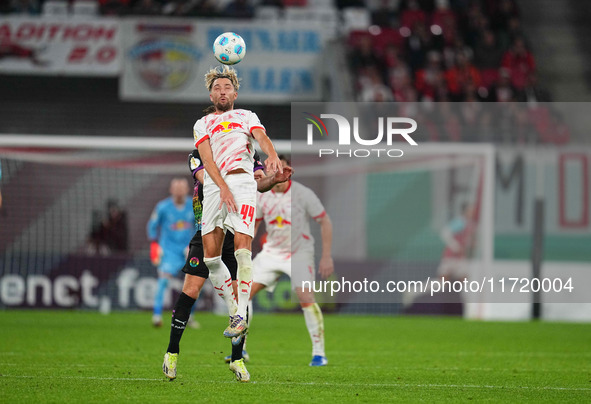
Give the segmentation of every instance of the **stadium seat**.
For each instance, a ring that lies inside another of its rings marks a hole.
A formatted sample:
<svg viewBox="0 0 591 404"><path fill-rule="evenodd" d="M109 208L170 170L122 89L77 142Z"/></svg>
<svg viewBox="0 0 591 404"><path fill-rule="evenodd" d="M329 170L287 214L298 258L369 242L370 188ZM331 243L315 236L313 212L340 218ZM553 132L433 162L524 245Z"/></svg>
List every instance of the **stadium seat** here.
<svg viewBox="0 0 591 404"><path fill-rule="evenodd" d="M64 17L68 16L69 11L68 9L68 5L67 1L57 0L48 0L43 3L42 9L42 13L41 13L43 17L59 17L63 16Z"/></svg>

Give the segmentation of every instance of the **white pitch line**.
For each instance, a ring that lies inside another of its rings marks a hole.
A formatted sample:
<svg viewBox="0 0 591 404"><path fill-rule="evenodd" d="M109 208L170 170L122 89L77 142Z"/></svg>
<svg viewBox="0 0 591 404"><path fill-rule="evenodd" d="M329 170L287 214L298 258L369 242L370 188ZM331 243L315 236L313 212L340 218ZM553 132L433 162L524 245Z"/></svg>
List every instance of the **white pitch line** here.
<svg viewBox="0 0 591 404"><path fill-rule="evenodd" d="M452 367L410 367L392 366L370 365L365 366L356 364L355 369L384 369L398 371L413 371L417 372L421 371L438 372L492 372L499 371L499 368L479 367L472 368ZM530 372L567 373L586 373L591 372L591 369L584 368L582 369L549 369L537 368L533 369L519 368L512 368L512 371L523 373ZM298 368L302 365L277 365L272 364L268 365L257 365L258 368ZM112 366L105 364L90 365L84 364L73 364L72 367L93 369L91 368L103 368ZM49 369L56 367L52 364L30 364L29 367ZM199 367L204 368L219 368L219 365L209 364L200 364ZM0 367L15 366L23 366L22 364L10 363L4 363L0 362ZM153 365L134 365L135 368L153 368Z"/></svg>
<svg viewBox="0 0 591 404"><path fill-rule="evenodd" d="M559 386L511 386L456 384L423 384L401 383L332 383L326 382L322 383L316 382L276 382L254 381L250 384L285 385L318 386L319 387L379 387L404 388L414 387L419 388L456 388L479 389L501 389L524 390L545 390L568 391L591 391L591 388L557 387ZM111 377L57 376L6 375L1 375L0 378L14 378L33 379L37 378L50 379L85 380L114 381L146 381L169 382L166 378L125 378ZM235 383L235 381L209 380L198 379L198 383L211 383L224 384Z"/></svg>
<svg viewBox="0 0 591 404"><path fill-rule="evenodd" d="M464 355L469 355L471 356L477 354L483 356L503 356L526 357L580 357L591 356L591 352L509 352L505 351L497 352L480 352L476 353L472 351L460 351L453 354Z"/></svg>
<svg viewBox="0 0 591 404"><path fill-rule="evenodd" d="M165 379L159 378L128 378L106 377L94 377L90 376L86 377L82 376L48 376L16 375L4 375L0 375L0 378L13 378L34 379L38 378L49 379L55 379L78 380L89 380L112 381L162 381Z"/></svg>

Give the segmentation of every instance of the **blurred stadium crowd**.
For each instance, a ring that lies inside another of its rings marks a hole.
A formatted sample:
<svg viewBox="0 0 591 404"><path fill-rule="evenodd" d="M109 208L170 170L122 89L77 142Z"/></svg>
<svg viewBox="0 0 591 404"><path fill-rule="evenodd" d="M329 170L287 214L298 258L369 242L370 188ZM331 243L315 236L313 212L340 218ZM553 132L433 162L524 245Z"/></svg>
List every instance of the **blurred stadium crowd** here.
<svg viewBox="0 0 591 404"><path fill-rule="evenodd" d="M284 18L312 21L332 27L344 45L355 101L378 102L526 102L527 108L516 108L513 116L507 118L505 128L527 128L505 139L469 138L462 134L461 128L488 125L492 115L480 113L486 108L471 105L449 108L446 130L431 131L425 140L438 141L489 141L562 144L569 141L570 136L559 113L552 110L550 104L539 104L552 101L551 96L537 81L536 63L522 26L521 13L516 0L219 0L28 0L0 0L1 13L42 15L57 14L48 7L50 3L66 5L68 14L75 14L78 6L89 6L85 13L101 15L137 15L254 19L262 22Z"/></svg>
<svg viewBox="0 0 591 404"><path fill-rule="evenodd" d="M255 18L264 7L277 8L280 12L289 7L304 8L341 9L349 7L366 7L365 1L345 0L62 0L68 4L70 9L77 3L96 3L96 12L102 15L154 15L200 17L239 18ZM56 0L0 0L0 13L17 13L35 15L46 13L46 3L51 3ZM269 10L262 10L263 14Z"/></svg>
<svg viewBox="0 0 591 404"><path fill-rule="evenodd" d="M372 26L367 31L354 31L349 34L350 60L356 74L360 100L367 101L477 101L550 101L550 97L536 82L534 57L529 50L521 25L520 14L514 0L402 0L397 10L390 8L388 0L381 2L380 8L372 11Z"/></svg>
<svg viewBox="0 0 591 404"><path fill-rule="evenodd" d="M200 0L70 0L69 8L78 3L94 4L101 15L154 15L235 18L253 18L259 13L267 13L273 9L280 13L283 9L302 8L331 10L356 9L357 26L363 26L363 20L368 19L371 25L366 29L346 32L350 63L356 78L356 87L359 101L400 101L409 102L422 100L443 101L550 101L550 96L536 81L534 56L529 50L521 25L520 12L514 0L307 0L240 0L222 1ZM3 13L41 14L45 5L56 0L1 0Z"/></svg>

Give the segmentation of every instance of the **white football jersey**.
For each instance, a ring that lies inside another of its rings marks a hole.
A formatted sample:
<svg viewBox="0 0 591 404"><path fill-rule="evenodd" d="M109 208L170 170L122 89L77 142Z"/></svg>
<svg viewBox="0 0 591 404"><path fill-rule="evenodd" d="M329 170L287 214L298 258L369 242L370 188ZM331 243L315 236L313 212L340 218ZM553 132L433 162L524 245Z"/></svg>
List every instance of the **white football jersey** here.
<svg viewBox="0 0 591 404"><path fill-rule="evenodd" d="M256 128L265 129L256 114L251 111L242 109L235 109L219 114L210 114L199 119L195 124L193 129L195 144L195 148L206 139L210 139L211 147L214 161L223 177L230 170L242 169L249 173L253 173L254 151L252 131Z"/></svg>
<svg viewBox="0 0 591 404"><path fill-rule="evenodd" d="M271 191L257 194L257 220L264 219L267 233L267 240L263 247L263 251L288 258L299 252L314 252L314 239L310 230L310 218L317 220L325 215L324 207L313 191L300 183L290 180L290 185L286 192L282 193Z"/></svg>

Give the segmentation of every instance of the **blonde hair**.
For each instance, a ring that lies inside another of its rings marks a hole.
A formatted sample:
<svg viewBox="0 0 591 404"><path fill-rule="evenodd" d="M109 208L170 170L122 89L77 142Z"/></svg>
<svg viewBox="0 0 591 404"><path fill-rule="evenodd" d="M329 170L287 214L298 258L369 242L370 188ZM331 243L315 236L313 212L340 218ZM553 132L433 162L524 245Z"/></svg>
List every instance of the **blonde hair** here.
<svg viewBox="0 0 591 404"><path fill-rule="evenodd" d="M229 79L237 92L240 86L239 81L240 81L235 70L227 65L222 66L224 67L213 68L208 71L205 75L205 86L210 92L216 79L225 78Z"/></svg>

